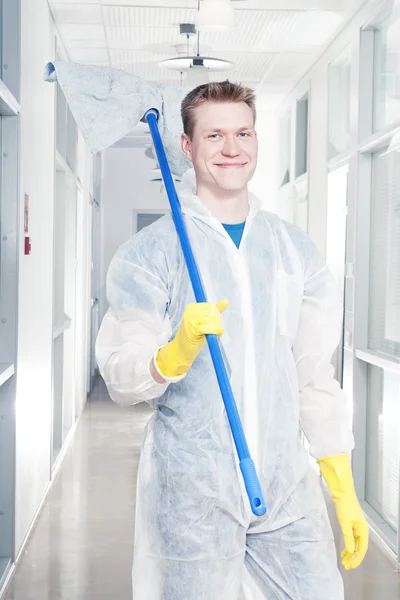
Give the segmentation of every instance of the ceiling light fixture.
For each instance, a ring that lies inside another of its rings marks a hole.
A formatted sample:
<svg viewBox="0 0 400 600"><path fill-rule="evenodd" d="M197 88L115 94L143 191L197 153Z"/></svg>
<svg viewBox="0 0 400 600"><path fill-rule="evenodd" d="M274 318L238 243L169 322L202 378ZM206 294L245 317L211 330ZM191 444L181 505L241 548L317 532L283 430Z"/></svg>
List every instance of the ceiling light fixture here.
<svg viewBox="0 0 400 600"><path fill-rule="evenodd" d="M225 71L230 69L234 66L232 62L222 59L209 57L205 57L198 55L194 56L180 56L167 59L161 62L160 66L170 69L181 71L189 69L206 69L212 71Z"/></svg>
<svg viewBox="0 0 400 600"><path fill-rule="evenodd" d="M236 26L235 12L230 0L201 0L196 22L196 28L199 30L222 30L235 28Z"/></svg>
<svg viewBox="0 0 400 600"><path fill-rule="evenodd" d="M159 65L160 67L180 71L180 72L193 70L202 71L226 71L231 69L235 66L231 61L213 57L200 56L200 35L193 24L180 24L180 31L181 35L186 35L187 39L187 55L180 55L162 61ZM190 55L189 45L190 35L197 35L197 55Z"/></svg>

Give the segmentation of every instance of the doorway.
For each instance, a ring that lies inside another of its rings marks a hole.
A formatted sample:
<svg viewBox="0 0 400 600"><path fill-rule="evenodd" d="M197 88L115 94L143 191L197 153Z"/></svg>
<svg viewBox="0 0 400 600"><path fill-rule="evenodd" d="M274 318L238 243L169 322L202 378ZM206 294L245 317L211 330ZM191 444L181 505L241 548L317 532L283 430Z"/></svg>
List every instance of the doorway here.
<svg viewBox="0 0 400 600"><path fill-rule="evenodd" d="M348 188L348 179L349 165L344 165L328 174L328 194L327 217L327 230L326 259L328 267L334 276L339 286L342 299L343 308L345 304L346 258L346 242L347 220ZM335 368L336 377L341 385L343 385L344 341L344 334L342 329L342 337L338 348L333 358L333 364Z"/></svg>

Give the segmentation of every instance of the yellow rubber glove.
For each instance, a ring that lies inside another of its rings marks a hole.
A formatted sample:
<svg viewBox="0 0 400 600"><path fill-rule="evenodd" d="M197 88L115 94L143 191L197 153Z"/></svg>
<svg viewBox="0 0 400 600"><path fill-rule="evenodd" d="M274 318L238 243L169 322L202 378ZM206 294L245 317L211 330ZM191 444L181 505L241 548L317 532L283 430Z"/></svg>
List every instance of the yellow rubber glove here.
<svg viewBox="0 0 400 600"><path fill-rule="evenodd" d="M175 337L171 342L159 349L155 358L158 368L162 375L168 378L172 378L186 374L202 349L206 342L205 334L213 334L220 336L224 332L221 314L228 306L228 300L222 300L216 304L208 303L202 303L190 304L186 306L180 327Z"/></svg>
<svg viewBox="0 0 400 600"><path fill-rule="evenodd" d="M357 568L363 560L368 548L369 527L356 495L350 461L348 455L340 455L329 457L318 460L322 474L332 495L336 507L337 517L343 533L344 538L345 548L341 554L343 564L346 570Z"/></svg>

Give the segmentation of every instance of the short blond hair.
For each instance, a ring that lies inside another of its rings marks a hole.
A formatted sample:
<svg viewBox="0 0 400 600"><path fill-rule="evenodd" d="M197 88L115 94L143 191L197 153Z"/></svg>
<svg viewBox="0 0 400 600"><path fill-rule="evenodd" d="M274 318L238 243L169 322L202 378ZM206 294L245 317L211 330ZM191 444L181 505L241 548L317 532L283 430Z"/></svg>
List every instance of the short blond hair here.
<svg viewBox="0 0 400 600"><path fill-rule="evenodd" d="M230 102L235 103L244 102L252 109L254 124L256 120L256 98L253 90L242 85L227 80L222 82L212 82L205 84L199 86L189 92L182 102L181 110L184 132L190 138L192 138L195 124L194 117L194 110L205 102L212 102L217 103Z"/></svg>

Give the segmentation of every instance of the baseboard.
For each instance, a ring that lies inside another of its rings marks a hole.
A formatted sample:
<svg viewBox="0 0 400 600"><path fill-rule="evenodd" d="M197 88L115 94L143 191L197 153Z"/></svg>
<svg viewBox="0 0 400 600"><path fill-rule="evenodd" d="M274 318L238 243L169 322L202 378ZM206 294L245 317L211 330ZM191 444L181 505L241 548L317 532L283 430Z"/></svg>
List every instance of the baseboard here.
<svg viewBox="0 0 400 600"><path fill-rule="evenodd" d="M68 434L53 467L51 474L51 478L47 486L42 499L36 512L26 535L16 556L15 560L12 564L1 588L0 589L0 600L3 596L15 572L23 553L37 523L39 517L42 511L51 489L56 480L67 453L74 439L76 431L84 412L86 406L86 402L80 415L75 422Z"/></svg>
<svg viewBox="0 0 400 600"><path fill-rule="evenodd" d="M2 579L0 583L0 598L2 598L7 588L7 587L13 576L16 568L16 564L12 562L10 566L7 570Z"/></svg>
<svg viewBox="0 0 400 600"><path fill-rule="evenodd" d="M79 423L83 413L85 409L86 403L80 415L71 428L57 457L54 463L51 475L50 488L52 484L53 484L57 477L66 455L70 447L75 435L77 427ZM46 493L48 493L49 487Z"/></svg>
<svg viewBox="0 0 400 600"><path fill-rule="evenodd" d="M399 569L399 564L395 553L380 535L378 531L374 528L374 524L367 516L367 520L369 524L370 535L370 539L375 543L382 552L390 561L396 571L400 570Z"/></svg>

